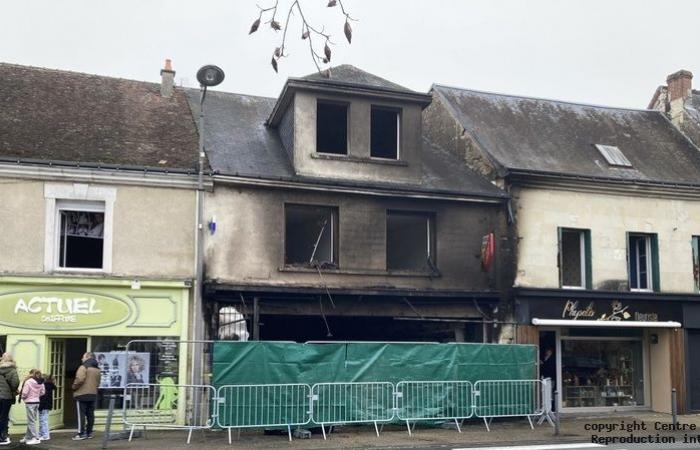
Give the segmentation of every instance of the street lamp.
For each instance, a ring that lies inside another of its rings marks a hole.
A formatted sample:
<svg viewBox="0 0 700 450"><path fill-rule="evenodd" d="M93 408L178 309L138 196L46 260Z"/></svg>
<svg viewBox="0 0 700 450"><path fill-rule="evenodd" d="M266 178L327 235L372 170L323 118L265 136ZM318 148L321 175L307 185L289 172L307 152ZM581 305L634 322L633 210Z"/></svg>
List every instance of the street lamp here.
<svg viewBox="0 0 700 450"><path fill-rule="evenodd" d="M203 179L205 155L204 146L205 123L204 118L204 103L206 96L207 88L219 85L223 80L225 75L222 69L214 65L206 65L197 70L197 78L201 89L199 119L199 139L198 180L196 201L197 205L196 256L196 286L194 294L193 322L194 346L192 372L192 384L202 384L202 346L204 338L203 317L203 244L204 233L203 216ZM198 405L197 400L194 405Z"/></svg>

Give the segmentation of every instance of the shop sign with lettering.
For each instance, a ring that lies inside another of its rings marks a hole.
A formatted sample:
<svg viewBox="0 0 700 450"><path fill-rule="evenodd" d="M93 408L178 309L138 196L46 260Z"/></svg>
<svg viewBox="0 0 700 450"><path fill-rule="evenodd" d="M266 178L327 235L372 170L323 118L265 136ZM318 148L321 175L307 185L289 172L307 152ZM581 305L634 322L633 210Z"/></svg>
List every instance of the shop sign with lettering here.
<svg viewBox="0 0 700 450"><path fill-rule="evenodd" d="M118 298L90 292L70 291L31 291L0 295L0 324L18 328L44 330L72 330L102 328L117 325L125 321L131 316L132 310L127 302Z"/></svg>
<svg viewBox="0 0 700 450"><path fill-rule="evenodd" d="M600 311L596 311L595 302L583 303L577 300L567 300L563 308L561 317L564 319L570 319L577 320L582 319L604 321L621 321L625 320L642 321L658 321L658 313L643 313L630 311L630 305L624 305L620 300L614 300L610 302L610 306Z"/></svg>

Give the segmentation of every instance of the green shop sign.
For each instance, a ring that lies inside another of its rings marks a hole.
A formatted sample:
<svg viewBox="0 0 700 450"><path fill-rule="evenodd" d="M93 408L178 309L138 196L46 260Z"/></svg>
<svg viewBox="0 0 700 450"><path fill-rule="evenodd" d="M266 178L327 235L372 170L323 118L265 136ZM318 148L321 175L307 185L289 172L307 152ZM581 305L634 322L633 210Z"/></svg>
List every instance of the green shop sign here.
<svg viewBox="0 0 700 450"><path fill-rule="evenodd" d="M117 298L89 292L71 291L44 291L16 292L0 296L0 324L18 328L44 330L73 330L101 328L117 325L125 321L130 317L132 309L126 301Z"/></svg>

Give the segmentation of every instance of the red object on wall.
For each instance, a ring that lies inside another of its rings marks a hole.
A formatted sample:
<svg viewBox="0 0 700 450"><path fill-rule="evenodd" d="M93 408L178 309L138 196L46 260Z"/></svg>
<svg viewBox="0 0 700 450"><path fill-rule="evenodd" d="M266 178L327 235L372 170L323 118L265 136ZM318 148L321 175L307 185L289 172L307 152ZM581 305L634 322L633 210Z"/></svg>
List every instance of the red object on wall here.
<svg viewBox="0 0 700 450"><path fill-rule="evenodd" d="M489 271L493 263L495 256L495 234L492 232L486 235L482 238L481 255L481 263L483 271Z"/></svg>

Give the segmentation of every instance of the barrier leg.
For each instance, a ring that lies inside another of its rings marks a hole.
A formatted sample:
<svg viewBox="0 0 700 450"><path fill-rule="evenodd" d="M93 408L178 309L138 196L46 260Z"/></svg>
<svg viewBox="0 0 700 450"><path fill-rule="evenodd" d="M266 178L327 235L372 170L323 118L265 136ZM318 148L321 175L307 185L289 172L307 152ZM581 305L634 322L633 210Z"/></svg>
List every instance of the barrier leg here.
<svg viewBox="0 0 700 450"><path fill-rule="evenodd" d="M379 431L378 426L376 420L374 423L375 431L378 438L379 436Z"/></svg>
<svg viewBox="0 0 700 450"><path fill-rule="evenodd" d="M488 432L490 432L489 422L488 421L486 417L483 418L483 419L486 427Z"/></svg>
<svg viewBox="0 0 700 450"><path fill-rule="evenodd" d="M232 430L229 426L228 431L228 442L230 446L232 443Z"/></svg>
<svg viewBox="0 0 700 450"><path fill-rule="evenodd" d="M412 436L411 428L410 424L408 420L406 420L406 423L409 436Z"/></svg>
<svg viewBox="0 0 700 450"><path fill-rule="evenodd" d="M290 443L292 440L292 434L290 425L287 425L288 431L288 436Z"/></svg>
<svg viewBox="0 0 700 450"><path fill-rule="evenodd" d="M322 432L324 440L328 439L327 438L325 428L323 424L321 424Z"/></svg>
<svg viewBox="0 0 700 450"><path fill-rule="evenodd" d="M193 432L192 428L189 428L187 442L187 444L190 444L191 440L192 430Z"/></svg>
<svg viewBox="0 0 700 450"><path fill-rule="evenodd" d="M144 439L147 439L147 432L146 434L147 428L145 424L143 427L143 435Z"/></svg>
<svg viewBox="0 0 700 450"><path fill-rule="evenodd" d="M460 434L461 432L461 430L460 425L458 419L453 419L455 420L455 424L457 429Z"/></svg>
<svg viewBox="0 0 700 450"><path fill-rule="evenodd" d="M132 425L131 427L128 441L131 442L133 437L135 426L136 425Z"/></svg>
<svg viewBox="0 0 700 450"><path fill-rule="evenodd" d="M531 429L534 430L534 427L532 421L531 416L527 415L529 416L526 416L530 425Z"/></svg>
<svg viewBox="0 0 700 450"><path fill-rule="evenodd" d="M240 439L241 432L241 428L238 428L237 431L237 441L241 440Z"/></svg>

